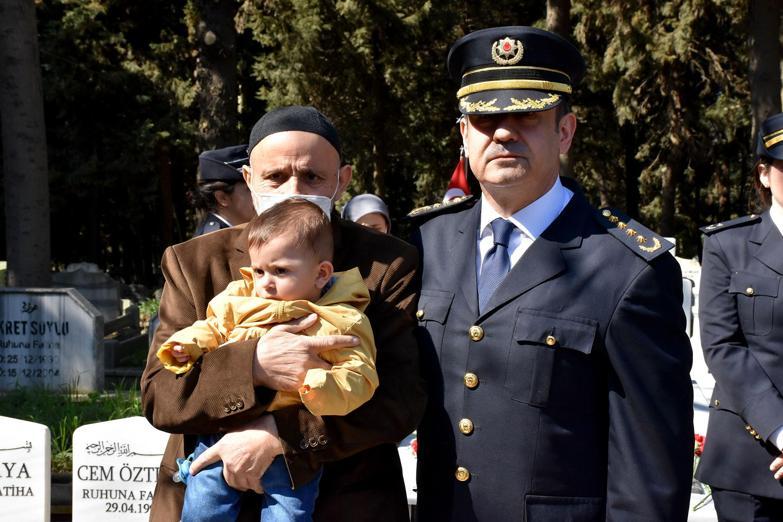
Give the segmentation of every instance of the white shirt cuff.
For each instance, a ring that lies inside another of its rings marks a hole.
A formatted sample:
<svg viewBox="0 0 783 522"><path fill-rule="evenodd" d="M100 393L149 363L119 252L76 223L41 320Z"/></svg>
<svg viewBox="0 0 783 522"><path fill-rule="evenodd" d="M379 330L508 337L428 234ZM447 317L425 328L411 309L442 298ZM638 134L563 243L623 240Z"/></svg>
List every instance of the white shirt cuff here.
<svg viewBox="0 0 783 522"><path fill-rule="evenodd" d="M781 425L772 433L769 439L777 448L783 452L783 425Z"/></svg>

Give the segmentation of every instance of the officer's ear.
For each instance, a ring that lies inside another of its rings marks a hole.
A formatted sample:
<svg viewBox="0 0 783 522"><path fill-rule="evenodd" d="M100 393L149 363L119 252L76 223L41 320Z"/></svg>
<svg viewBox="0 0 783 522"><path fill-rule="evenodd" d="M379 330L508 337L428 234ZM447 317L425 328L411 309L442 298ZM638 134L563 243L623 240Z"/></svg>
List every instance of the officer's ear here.
<svg viewBox="0 0 783 522"><path fill-rule="evenodd" d="M229 207L232 203L230 194L227 193L222 190L216 190L213 195L219 207Z"/></svg>
<svg viewBox="0 0 783 522"><path fill-rule="evenodd" d="M759 180L762 186L766 189L770 189L770 178L769 176L770 170L769 166L761 162L757 166L757 175L759 176Z"/></svg>
<svg viewBox="0 0 783 522"><path fill-rule="evenodd" d="M467 118L465 115L461 115L456 122L460 125L459 126L460 133L462 137L462 149L464 157L468 157L467 132Z"/></svg>
<svg viewBox="0 0 783 522"><path fill-rule="evenodd" d="M577 121L573 112L569 112L563 115L558 123L559 144L560 154L567 154L570 149L575 133L577 125Z"/></svg>

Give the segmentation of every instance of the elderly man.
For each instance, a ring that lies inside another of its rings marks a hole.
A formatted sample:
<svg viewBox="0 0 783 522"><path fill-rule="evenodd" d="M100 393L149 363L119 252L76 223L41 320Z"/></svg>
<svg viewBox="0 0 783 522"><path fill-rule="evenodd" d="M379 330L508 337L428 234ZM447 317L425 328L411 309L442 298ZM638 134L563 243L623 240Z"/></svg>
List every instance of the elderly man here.
<svg viewBox="0 0 783 522"><path fill-rule="evenodd" d="M575 182L559 177L559 156L569 151L576 128L576 117L569 111L568 96L584 73L584 60L573 46L557 35L529 27L502 27L472 32L453 45L448 58L449 73L462 82L457 94L463 118L459 123L468 162L481 186L481 196L414 212L424 221L415 236L422 254L422 284L417 314L423 329L422 349L429 374L430 400L419 430L418 511L423 520L498 521L686 521L693 459L691 352L682 311L680 271L664 239L613 210L598 211L589 205Z"/></svg>
<svg viewBox="0 0 783 522"><path fill-rule="evenodd" d="M312 107L288 107L268 113L254 126L249 142L250 166L243 171L257 212L293 195L309 199L331 214L335 241L334 265L337 270L358 267L370 291L371 302L366 311L374 330L380 385L370 402L345 417L314 417L300 406L264 413L277 390L298 390L308 369L326 366L317 353L330 348L352 345L356 341L349 336L309 337L298 333L311 325L315 316L298 324L279 325L259 340L244 341L229 349L206 353L195 368L181 377L164 370L155 355L158 345L172 333L205 317L207 302L233 279L240 278L239 267L249 264L246 232L243 226L221 230L169 248L163 255L162 268L166 279L160 307L161 324L155 336L142 379L142 398L145 415L159 429L188 435L172 435L163 458L151 512L151 520L179 520L184 487L172 481L176 459L193 451L193 434L229 432L191 465L192 473L218 459L223 461L225 479L235 489L260 491L259 479L275 455L284 454L293 485L310 479L322 466L324 471L314 518L318 520L341 520L350 512L352 520L407 520L407 507L396 443L412 431L421 416L425 400L419 373L412 312L417 295L413 284L417 263L416 249L398 239L368 231L365 227L341 220L330 206L350 182L351 167L341 164L339 139L333 124ZM258 498L251 492L244 497L239 520L258 520Z"/></svg>

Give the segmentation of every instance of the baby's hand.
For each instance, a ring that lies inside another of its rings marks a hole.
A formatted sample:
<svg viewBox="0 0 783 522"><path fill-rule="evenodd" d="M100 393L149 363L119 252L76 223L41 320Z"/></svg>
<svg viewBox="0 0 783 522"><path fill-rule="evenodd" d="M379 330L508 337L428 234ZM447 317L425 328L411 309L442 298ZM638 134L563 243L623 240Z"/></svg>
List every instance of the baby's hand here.
<svg viewBox="0 0 783 522"><path fill-rule="evenodd" d="M182 364L186 363L190 361L190 356L183 346L176 344L171 349L172 355L177 362Z"/></svg>

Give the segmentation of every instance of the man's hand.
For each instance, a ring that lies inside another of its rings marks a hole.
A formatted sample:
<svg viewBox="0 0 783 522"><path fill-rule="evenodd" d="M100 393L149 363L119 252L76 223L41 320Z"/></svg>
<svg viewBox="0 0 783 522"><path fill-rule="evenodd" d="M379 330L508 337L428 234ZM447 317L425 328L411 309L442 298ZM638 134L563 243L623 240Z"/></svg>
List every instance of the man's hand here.
<svg viewBox="0 0 783 522"><path fill-rule="evenodd" d="M253 368L253 380L255 386L264 386L270 389L280 391L297 391L303 383L307 371L314 368L330 369L331 365L318 356L321 352L333 349L356 346L360 343L357 337L348 335L310 336L299 333L316 324L318 317L315 313L299 320L274 326L258 341Z"/></svg>
<svg viewBox="0 0 783 522"><path fill-rule="evenodd" d="M260 479L275 457L283 453L283 449L278 437L278 433L274 418L267 414L248 424L243 430L227 433L213 446L204 451L190 466L190 475L195 475L205 467L219 460L223 460L223 475L229 486L240 491L253 490L259 493L263 493L261 486Z"/></svg>
<svg viewBox="0 0 783 522"><path fill-rule="evenodd" d="M783 479L783 452L781 455L774 459L770 466L770 471L772 471L776 480L780 480Z"/></svg>

